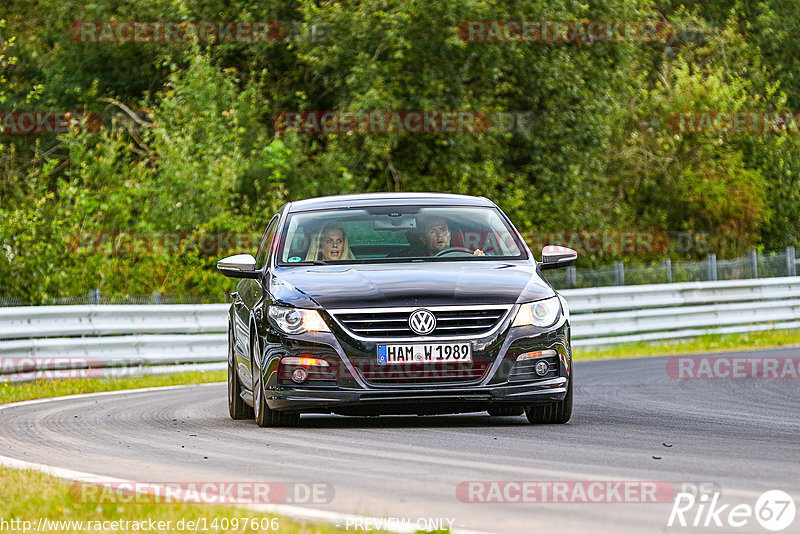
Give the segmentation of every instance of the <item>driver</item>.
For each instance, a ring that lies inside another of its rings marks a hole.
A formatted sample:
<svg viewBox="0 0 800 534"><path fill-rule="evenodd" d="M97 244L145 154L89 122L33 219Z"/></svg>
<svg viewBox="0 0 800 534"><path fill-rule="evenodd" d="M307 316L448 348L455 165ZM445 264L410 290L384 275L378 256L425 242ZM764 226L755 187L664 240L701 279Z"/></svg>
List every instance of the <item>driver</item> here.
<svg viewBox="0 0 800 534"><path fill-rule="evenodd" d="M433 256L447 249L451 248L451 232L447 222L444 218L438 217L434 217L425 221L423 228L422 241L428 253ZM477 249L472 253L476 256L485 256L484 251Z"/></svg>

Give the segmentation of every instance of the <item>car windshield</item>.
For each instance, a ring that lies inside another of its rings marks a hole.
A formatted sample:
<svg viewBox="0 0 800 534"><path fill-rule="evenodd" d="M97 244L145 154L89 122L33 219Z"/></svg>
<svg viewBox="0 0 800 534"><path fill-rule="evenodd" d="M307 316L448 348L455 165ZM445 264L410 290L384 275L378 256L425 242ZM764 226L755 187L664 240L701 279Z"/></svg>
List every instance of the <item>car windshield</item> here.
<svg viewBox="0 0 800 534"><path fill-rule="evenodd" d="M436 261L472 261L484 259L524 259L526 255L517 233L509 226L495 207L444 207L382 206L373 208L320 210L291 214L281 240L278 259L280 264L329 263L373 263L421 260Z"/></svg>

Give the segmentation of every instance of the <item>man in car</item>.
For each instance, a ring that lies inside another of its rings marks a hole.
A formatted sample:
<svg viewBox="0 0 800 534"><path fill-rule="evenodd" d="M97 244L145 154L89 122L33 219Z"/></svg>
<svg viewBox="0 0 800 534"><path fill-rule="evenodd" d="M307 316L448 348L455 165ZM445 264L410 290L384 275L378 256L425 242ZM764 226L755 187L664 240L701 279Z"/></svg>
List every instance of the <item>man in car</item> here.
<svg viewBox="0 0 800 534"><path fill-rule="evenodd" d="M421 239L428 253L433 256L447 249L451 248L451 232L448 223L444 218L438 217L433 217L424 222L422 235ZM485 256L484 251L477 249L472 253L477 256Z"/></svg>

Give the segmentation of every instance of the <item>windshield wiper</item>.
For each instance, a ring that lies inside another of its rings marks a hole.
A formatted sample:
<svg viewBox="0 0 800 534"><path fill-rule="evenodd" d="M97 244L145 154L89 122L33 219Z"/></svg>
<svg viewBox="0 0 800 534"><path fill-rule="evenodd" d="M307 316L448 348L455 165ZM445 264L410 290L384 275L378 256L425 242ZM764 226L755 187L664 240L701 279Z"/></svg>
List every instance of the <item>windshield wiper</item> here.
<svg viewBox="0 0 800 534"><path fill-rule="evenodd" d="M314 260L313 263L313 265L328 265L326 264L328 263L323 260Z"/></svg>

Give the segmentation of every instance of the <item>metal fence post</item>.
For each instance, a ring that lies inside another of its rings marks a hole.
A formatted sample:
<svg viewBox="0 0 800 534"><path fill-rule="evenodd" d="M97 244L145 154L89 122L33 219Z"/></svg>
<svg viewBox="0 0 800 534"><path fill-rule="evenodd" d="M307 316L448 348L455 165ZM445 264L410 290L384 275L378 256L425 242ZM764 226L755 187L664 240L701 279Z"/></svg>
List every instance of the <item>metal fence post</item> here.
<svg viewBox="0 0 800 534"><path fill-rule="evenodd" d="M751 270L754 278L758 278L757 251L751 250L749 253L749 258L751 266Z"/></svg>
<svg viewBox="0 0 800 534"><path fill-rule="evenodd" d="M709 253L707 259L708 281L717 281L717 268L716 257L715 253Z"/></svg>
<svg viewBox="0 0 800 534"><path fill-rule="evenodd" d="M575 287L576 283L576 266L568 266L566 269L566 278L567 286L571 288Z"/></svg>
<svg viewBox="0 0 800 534"><path fill-rule="evenodd" d="M671 260L670 258L666 258L663 260L663 264L665 268L667 277L667 283L672 283L673 279L672 275Z"/></svg>
<svg viewBox="0 0 800 534"><path fill-rule="evenodd" d="M162 302L161 295L159 291L154 291L152 294L152 304L161 304Z"/></svg>
<svg viewBox="0 0 800 534"><path fill-rule="evenodd" d="M786 250L787 276L796 276L796 269L795 250L794 246L788 246Z"/></svg>
<svg viewBox="0 0 800 534"><path fill-rule="evenodd" d="M617 286L621 286L625 285L624 268L624 264L619 261L618 262L614 262L615 282Z"/></svg>
<svg viewBox="0 0 800 534"><path fill-rule="evenodd" d="M89 304L94 305L99 305L100 303L100 290L98 289L91 289L89 293Z"/></svg>

